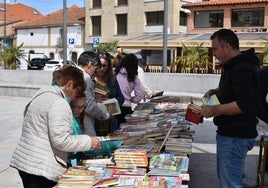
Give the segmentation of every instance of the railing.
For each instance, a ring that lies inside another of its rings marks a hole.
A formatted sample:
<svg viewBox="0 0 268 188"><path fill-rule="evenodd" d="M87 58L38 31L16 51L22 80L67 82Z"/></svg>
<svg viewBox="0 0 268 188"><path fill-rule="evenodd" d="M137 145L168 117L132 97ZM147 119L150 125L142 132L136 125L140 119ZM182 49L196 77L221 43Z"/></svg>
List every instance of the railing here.
<svg viewBox="0 0 268 188"><path fill-rule="evenodd" d="M206 69L205 68L201 68L193 70L190 68L185 68L180 71L180 73L194 73L207 74L209 71ZM148 65L146 69L146 72L158 73L162 73L163 70L162 66L158 65ZM167 72L170 73L176 73L176 67L167 66ZM212 70L212 72L209 73L216 74L220 74L221 72L221 70L215 69L216 70Z"/></svg>

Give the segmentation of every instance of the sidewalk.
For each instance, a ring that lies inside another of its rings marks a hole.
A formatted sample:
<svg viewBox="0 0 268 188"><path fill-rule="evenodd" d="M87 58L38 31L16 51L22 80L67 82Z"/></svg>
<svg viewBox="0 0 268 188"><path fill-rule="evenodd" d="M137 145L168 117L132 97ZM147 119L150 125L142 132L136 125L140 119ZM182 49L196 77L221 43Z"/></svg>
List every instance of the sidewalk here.
<svg viewBox="0 0 268 188"><path fill-rule="evenodd" d="M29 98L15 97L0 97L0 124L1 128L0 135L0 150L1 154L0 163L0 188L21 188L23 187L17 171L9 167L9 162L18 140L20 136L22 122L23 118L22 119L23 110ZM196 134L194 138L192 153L190 157L190 168L189 166L190 179L189 188L215 188L219 187L216 172L216 147L215 142L216 128L213 124L212 119L206 119L203 124L197 125L193 125L191 129L196 131ZM244 182L250 185L256 185L257 169L257 163L259 148L257 144L248 154L246 161Z"/></svg>

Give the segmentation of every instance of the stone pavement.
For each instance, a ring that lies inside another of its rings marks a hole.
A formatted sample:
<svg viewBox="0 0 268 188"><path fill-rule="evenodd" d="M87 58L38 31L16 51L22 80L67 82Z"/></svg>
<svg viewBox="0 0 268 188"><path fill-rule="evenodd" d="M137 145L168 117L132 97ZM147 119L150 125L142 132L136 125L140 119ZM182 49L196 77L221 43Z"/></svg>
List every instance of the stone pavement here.
<svg viewBox="0 0 268 188"><path fill-rule="evenodd" d="M0 96L0 154L0 188L21 188L23 187L17 171L9 167L9 162L21 133L22 118L23 110L29 98L15 97L6 97ZM193 144L193 152L190 157L190 168L189 166L190 179L189 188L215 188L219 187L216 172L216 157L215 134L216 128L213 124L211 119L206 119L203 124L197 125L193 125L191 129L196 131L196 132ZM256 185L257 170L257 163L259 148L257 144L248 154L246 161L244 182L250 185Z"/></svg>

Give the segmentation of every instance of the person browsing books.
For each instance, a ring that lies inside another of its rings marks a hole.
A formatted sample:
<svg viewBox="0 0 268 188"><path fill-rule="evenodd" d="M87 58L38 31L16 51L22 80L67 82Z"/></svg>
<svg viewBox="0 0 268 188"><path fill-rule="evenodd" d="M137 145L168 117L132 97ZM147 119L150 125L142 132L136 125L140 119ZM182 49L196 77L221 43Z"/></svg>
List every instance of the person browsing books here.
<svg viewBox="0 0 268 188"><path fill-rule="evenodd" d="M207 105L203 105L201 109L198 113L206 118L214 117L213 121L217 128L216 142L217 144L217 172L221 188L242 187L242 180L247 152L253 148L257 134L256 125L258 121L256 117L257 111L259 107L259 102L256 96L259 96L259 80L255 66L259 63L257 57L254 53L254 48L240 53L239 48L239 40L237 36L232 30L226 29L220 29L211 35L213 55L218 59L223 66L223 72L221 76L218 88L209 90L205 93L205 97L209 97L215 93L221 104L212 106Z"/></svg>
<svg viewBox="0 0 268 188"><path fill-rule="evenodd" d="M119 105L122 105L124 101L124 97L122 93L116 78L115 77L113 71L111 56L109 53L105 52L98 52L98 56L100 60L100 64L96 68L95 72L96 88L95 90L96 94L96 100L99 102L104 102L105 100L113 98L116 99ZM95 129L98 136L105 136L113 131L118 129L119 127L117 119L117 115L113 117L108 120L103 121L95 120ZM101 92L96 92L99 91Z"/></svg>
<svg viewBox="0 0 268 188"><path fill-rule="evenodd" d="M98 105L97 101L95 97L95 83L92 81L96 67L99 66L100 62L99 58L98 58L96 53L92 51L85 51L79 56L78 61L78 68L82 70L83 72L84 78L87 86L85 91L86 99L85 115L84 120L85 134L92 136L96 136L96 132L94 127L95 119L104 120L106 120L110 118L110 113L103 111Z"/></svg>
<svg viewBox="0 0 268 188"><path fill-rule="evenodd" d="M67 168L67 160L70 152L87 151L92 148L98 148L100 145L100 140L96 137L90 137L87 135L73 135L73 117L70 105L70 101L73 101L79 94L85 90L85 84L82 71L73 66L64 66L64 67L53 72L53 85L42 88L32 97L26 106L24 112L24 117L21 136L10 162L10 166L17 169L22 180L23 186L29 188L46 188L55 186L61 175Z"/></svg>
<svg viewBox="0 0 268 188"><path fill-rule="evenodd" d="M133 112L131 107L131 103L137 104L141 101L143 97L143 93L140 81L138 77L138 60L135 54L126 54L124 58L122 60L118 65L115 70L116 77L118 81L120 88L125 99L124 103L120 106L121 112L118 119L119 121L119 125L122 123L126 122L125 116L128 114L132 114ZM130 95L134 90L134 96Z"/></svg>

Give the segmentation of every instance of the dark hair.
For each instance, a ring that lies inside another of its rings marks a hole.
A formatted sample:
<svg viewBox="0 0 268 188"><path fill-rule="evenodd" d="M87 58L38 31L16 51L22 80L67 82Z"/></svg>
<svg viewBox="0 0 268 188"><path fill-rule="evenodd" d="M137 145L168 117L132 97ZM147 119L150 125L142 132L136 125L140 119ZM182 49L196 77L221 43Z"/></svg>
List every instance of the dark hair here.
<svg viewBox="0 0 268 188"><path fill-rule="evenodd" d="M85 51L81 54L80 55L78 59L78 64L79 66L83 66L83 67L88 65L90 63L88 62L93 62L94 65L97 66L100 64L100 61L96 53L92 51Z"/></svg>
<svg viewBox="0 0 268 188"><path fill-rule="evenodd" d="M221 29L217 31L212 34L210 38L212 40L216 38L220 42L224 42L229 44L233 49L238 50L239 50L239 40L237 36L232 30L228 29Z"/></svg>
<svg viewBox="0 0 268 188"><path fill-rule="evenodd" d="M59 86L63 86L70 80L72 80L74 84L74 87L79 87L79 91L82 93L84 93L86 86L84 79L83 72L78 68L73 66L67 65L66 65L61 68L54 71L53 74L52 80L52 84L55 84Z"/></svg>
<svg viewBox="0 0 268 188"><path fill-rule="evenodd" d="M112 67L112 59L111 55L107 52L98 52L97 54L99 59L103 59L107 61L108 63L108 67L106 72L104 76L104 78L106 82L110 82L112 85L114 82L114 75ZM102 64L100 63L98 67L101 68Z"/></svg>
<svg viewBox="0 0 268 188"><path fill-rule="evenodd" d="M130 54L126 54L116 68L115 73L116 74L118 74L120 72L121 68L125 68L127 72L128 75L127 78L129 82L134 82L136 77L138 74L138 59L136 55L132 53Z"/></svg>

